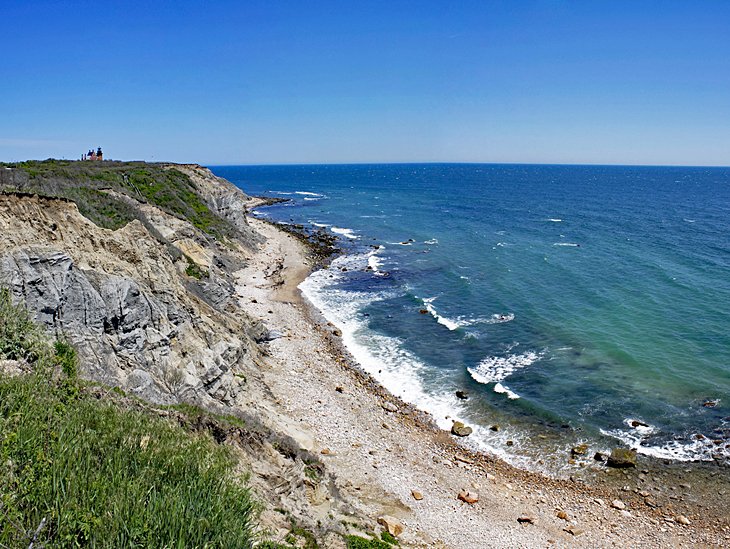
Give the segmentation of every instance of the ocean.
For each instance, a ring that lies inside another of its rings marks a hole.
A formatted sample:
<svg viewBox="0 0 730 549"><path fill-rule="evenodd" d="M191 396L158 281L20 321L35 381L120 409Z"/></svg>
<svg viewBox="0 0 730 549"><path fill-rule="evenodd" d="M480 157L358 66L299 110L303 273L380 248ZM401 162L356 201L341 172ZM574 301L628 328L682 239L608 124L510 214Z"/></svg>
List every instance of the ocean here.
<svg viewBox="0 0 730 549"><path fill-rule="evenodd" d="M730 168L451 164L390 165L221 166L210 169L250 194L291 199L256 211L254 215L280 223L295 223L337 234L344 253L300 285L303 293L343 334L343 342L362 367L391 392L431 413L438 425L448 430L456 418L475 429L465 443L498 455L515 464L557 471L571 468L570 447L588 443L587 460L596 452L627 445L648 456L679 461L730 461ZM466 391L468 399L457 398L456 391Z"/></svg>

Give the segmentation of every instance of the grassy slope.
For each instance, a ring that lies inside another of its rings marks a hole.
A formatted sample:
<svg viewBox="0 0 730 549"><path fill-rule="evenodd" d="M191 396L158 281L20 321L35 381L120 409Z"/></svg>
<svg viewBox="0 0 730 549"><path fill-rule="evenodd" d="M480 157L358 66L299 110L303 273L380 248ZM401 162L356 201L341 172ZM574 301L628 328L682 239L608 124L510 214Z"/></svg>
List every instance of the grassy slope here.
<svg viewBox="0 0 730 549"><path fill-rule="evenodd" d="M23 309L12 306L7 290L0 290L0 358L29 362L32 372L14 377L0 375L0 493L0 544L5 547L27 547L37 533L37 543L55 547L250 547L255 539L253 529L257 509L245 485L233 472L234 461L227 448L216 444L210 436L190 433L164 419L141 411L125 410L82 389L76 377L76 357L72 348L64 342L48 343Z"/></svg>
<svg viewBox="0 0 730 549"><path fill-rule="evenodd" d="M198 193L195 185L188 176L175 169L166 169L163 165L140 162L86 162L48 159L44 161L29 161L11 164L0 164L0 168L9 167L20 171L26 176L20 185L10 189L6 184L4 192L17 191L34 193L42 196L66 198L76 203L82 214L101 227L116 229L139 217L139 213L131 205L103 191L112 190L143 202L148 202L179 218L188 220L196 227L218 239L233 234L234 230L230 224L210 210Z"/></svg>

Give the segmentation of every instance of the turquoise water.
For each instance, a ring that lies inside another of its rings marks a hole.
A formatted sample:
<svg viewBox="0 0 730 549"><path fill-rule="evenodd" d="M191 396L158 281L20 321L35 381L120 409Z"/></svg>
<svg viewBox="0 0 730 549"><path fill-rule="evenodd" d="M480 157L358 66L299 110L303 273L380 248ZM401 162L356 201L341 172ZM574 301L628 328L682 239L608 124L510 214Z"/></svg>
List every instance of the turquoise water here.
<svg viewBox="0 0 730 549"><path fill-rule="evenodd" d="M683 461L730 457L730 169L708 168L429 164L398 165L216 167L212 170L252 194L291 198L288 203L261 209L256 215L323 228L339 235L346 253L302 284L303 293L343 331L343 341L365 369L393 392L431 412L438 423L447 429L456 417L476 427L468 442L518 461L551 444L557 450L583 440L602 450L623 442L648 455ZM470 399L459 400L454 392L467 389ZM499 432L488 428L499 422Z"/></svg>

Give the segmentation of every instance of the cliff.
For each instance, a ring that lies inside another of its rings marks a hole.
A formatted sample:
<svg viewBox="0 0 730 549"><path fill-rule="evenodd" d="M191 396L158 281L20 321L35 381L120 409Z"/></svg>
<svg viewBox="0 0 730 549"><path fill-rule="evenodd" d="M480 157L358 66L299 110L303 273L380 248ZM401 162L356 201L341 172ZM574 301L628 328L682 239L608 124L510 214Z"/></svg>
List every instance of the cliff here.
<svg viewBox="0 0 730 549"><path fill-rule="evenodd" d="M36 195L2 194L0 200L0 285L9 287L16 300L24 302L40 322L53 332L65 332L81 353L83 372L89 379L121 387L151 402L173 403L181 400L206 405L214 401L229 405L235 404L249 369L253 368L257 351L254 339L245 334L261 337L258 324L236 309L230 267L245 264L246 250L260 240L244 220L247 196L199 166L184 166L184 170L199 191L199 196L212 212L235 227L224 240L217 239L159 207L112 188L100 191L135 214L133 219L117 230L104 229L83 216L75 202ZM72 195L85 189L83 181L55 176L37 182L28 176L16 187L21 191L36 190Z"/></svg>
<svg viewBox="0 0 730 549"><path fill-rule="evenodd" d="M252 198L199 165L153 165L141 163L76 163L51 161L0 166L0 286L9 288L14 302L26 305L34 319L52 335L70 341L79 353L81 377L143 400L160 413L160 405L196 405L213 415L182 419L179 413L172 417L213 433L216 440L235 447L242 468L256 472L250 482L268 508L283 509L285 514L269 514L264 524L284 532L294 523L323 532L337 527L336 521L311 504L313 494L329 494L327 477L318 457L301 448L282 426L275 400L262 378L268 340L280 336L240 306L236 278L265 239L247 223L246 209ZM245 429L216 421L219 414L238 418ZM337 500L334 492L327 499Z"/></svg>

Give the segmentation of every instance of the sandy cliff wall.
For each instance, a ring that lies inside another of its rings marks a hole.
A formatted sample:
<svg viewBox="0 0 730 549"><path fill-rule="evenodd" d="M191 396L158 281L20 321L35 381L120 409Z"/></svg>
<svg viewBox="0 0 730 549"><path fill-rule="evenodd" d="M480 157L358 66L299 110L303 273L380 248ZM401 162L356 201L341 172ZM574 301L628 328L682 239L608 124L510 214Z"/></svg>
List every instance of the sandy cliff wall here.
<svg viewBox="0 0 730 549"><path fill-rule="evenodd" d="M116 231L99 228L83 217L74 203L44 198L0 194L0 284L8 286L17 300L25 302L36 318L51 330L65 333L79 349L87 377L112 385L118 385L152 402L171 403L181 399L206 404L210 399L227 404L235 403L247 373L252 368L257 346L247 333L256 334L257 324L234 311L224 267L227 261L215 246L185 223L146 205L147 211L155 214L155 225L167 229L173 240L182 233L184 244L209 258L208 275L199 281L185 274L187 263L184 257L174 259L167 248L137 220ZM226 254L244 262L243 253L232 248Z"/></svg>

